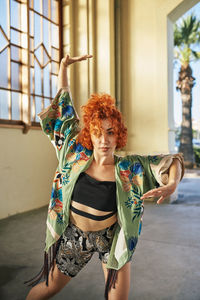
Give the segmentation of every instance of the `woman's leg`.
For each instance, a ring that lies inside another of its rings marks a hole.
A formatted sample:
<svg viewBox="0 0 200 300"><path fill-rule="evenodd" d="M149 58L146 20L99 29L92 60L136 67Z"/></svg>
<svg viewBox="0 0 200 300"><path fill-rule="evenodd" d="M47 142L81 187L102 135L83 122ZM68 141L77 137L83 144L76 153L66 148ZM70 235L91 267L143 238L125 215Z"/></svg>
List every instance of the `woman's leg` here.
<svg viewBox="0 0 200 300"><path fill-rule="evenodd" d="M115 286L115 288L111 288L108 295L109 295L108 298L110 300L128 300L128 298L130 287L130 278L131 262L127 262L120 270L118 270L117 276L117 280ZM106 266L106 264L102 263L102 267L104 272L105 282L106 282L108 272Z"/></svg>
<svg viewBox="0 0 200 300"><path fill-rule="evenodd" d="M56 294L70 281L71 277L68 276L63 274L57 267L56 264L52 273L52 269L49 274L49 280L48 285L47 287L45 281L38 284L32 288L27 296L26 300L44 300L49 299Z"/></svg>

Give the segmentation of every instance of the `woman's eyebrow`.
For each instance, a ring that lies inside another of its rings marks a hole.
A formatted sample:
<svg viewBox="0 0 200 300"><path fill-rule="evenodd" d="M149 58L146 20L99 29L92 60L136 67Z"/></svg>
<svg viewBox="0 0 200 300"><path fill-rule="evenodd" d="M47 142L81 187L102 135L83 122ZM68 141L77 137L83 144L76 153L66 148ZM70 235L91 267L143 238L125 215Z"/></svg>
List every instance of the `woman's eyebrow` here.
<svg viewBox="0 0 200 300"><path fill-rule="evenodd" d="M114 129L112 128L108 128L107 131Z"/></svg>

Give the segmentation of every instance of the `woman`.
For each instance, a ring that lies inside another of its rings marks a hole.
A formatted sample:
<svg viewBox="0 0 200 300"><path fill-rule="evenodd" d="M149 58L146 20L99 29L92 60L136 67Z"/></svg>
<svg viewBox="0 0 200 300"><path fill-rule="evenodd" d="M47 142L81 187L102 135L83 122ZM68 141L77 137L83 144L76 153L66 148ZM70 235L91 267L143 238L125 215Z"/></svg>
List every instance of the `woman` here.
<svg viewBox="0 0 200 300"><path fill-rule="evenodd" d="M83 118L84 128L80 130L78 117L74 109L69 90L66 70L70 64L93 57L88 55L72 58L67 55L61 62L58 81L59 92L49 107L39 114L42 128L55 146L59 163L55 175L50 203L48 211L45 256L44 267L31 283L33 285L41 279L42 275L46 276L46 282L42 282L34 286L27 296L27 300L48 299L60 291L87 263L91 258L94 252L98 252L102 265L106 282L105 293L105 298L111 300L124 300L128 299L130 283L130 262L135 249L140 231L143 211L143 198L159 197L157 203L161 203L164 199L173 193L183 176L183 160L180 154L171 155L145 156L133 155L122 157L114 155L114 150L126 146L127 130L123 123L121 114L114 105L114 100L108 94L92 95L87 104L83 108Z"/></svg>

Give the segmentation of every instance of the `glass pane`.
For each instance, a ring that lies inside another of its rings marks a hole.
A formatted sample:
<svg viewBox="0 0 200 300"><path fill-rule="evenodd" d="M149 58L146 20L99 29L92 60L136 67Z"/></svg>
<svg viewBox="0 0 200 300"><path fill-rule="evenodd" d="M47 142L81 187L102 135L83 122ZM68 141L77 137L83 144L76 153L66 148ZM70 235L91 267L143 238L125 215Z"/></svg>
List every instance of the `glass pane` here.
<svg viewBox="0 0 200 300"><path fill-rule="evenodd" d="M53 24L51 24L51 34L52 46L57 47L55 48L59 48L59 35L58 26Z"/></svg>
<svg viewBox="0 0 200 300"><path fill-rule="evenodd" d="M42 111L42 98L40 97L35 97L35 103L36 117L36 122L39 122L39 119L37 115L39 113Z"/></svg>
<svg viewBox="0 0 200 300"><path fill-rule="evenodd" d="M31 67L34 67L34 54L31 53L30 56L30 61Z"/></svg>
<svg viewBox="0 0 200 300"><path fill-rule="evenodd" d="M59 64L54 62L52 62L52 73L57 74L58 74L59 68Z"/></svg>
<svg viewBox="0 0 200 300"><path fill-rule="evenodd" d="M35 13L34 16L34 47L35 49L38 45L39 44L41 43L41 17L39 16ZM36 2L38 2L37 0Z"/></svg>
<svg viewBox="0 0 200 300"><path fill-rule="evenodd" d="M35 94L41 95L42 93L42 82L41 73L41 69L36 60L35 61L35 74L34 72L35 76Z"/></svg>
<svg viewBox="0 0 200 300"><path fill-rule="evenodd" d="M7 35L7 37L9 33L8 28L8 17L7 19L8 13L8 9L7 0L1 0L0 16L1 23L1 27L2 27L4 31Z"/></svg>
<svg viewBox="0 0 200 300"><path fill-rule="evenodd" d="M30 38L30 50L33 51L34 51L34 39L32 38Z"/></svg>
<svg viewBox="0 0 200 300"><path fill-rule="evenodd" d="M32 68L30 68L30 92L33 93L33 84L34 80L33 82L34 78L34 69Z"/></svg>
<svg viewBox="0 0 200 300"><path fill-rule="evenodd" d="M20 118L21 102L21 95L20 93L12 92L11 95L12 107L11 105L12 111L12 120L19 120L22 118Z"/></svg>
<svg viewBox="0 0 200 300"><path fill-rule="evenodd" d="M44 106L45 108L49 106L51 103L50 99L45 98L44 101Z"/></svg>
<svg viewBox="0 0 200 300"><path fill-rule="evenodd" d="M42 52L43 47L41 46L35 51L35 55L39 62L41 66L43 65Z"/></svg>
<svg viewBox="0 0 200 300"><path fill-rule="evenodd" d="M20 48L19 48L15 46L11 46L11 59L18 61L20 60Z"/></svg>
<svg viewBox="0 0 200 300"><path fill-rule="evenodd" d="M25 4L21 4L21 30L25 32L27 32L27 6Z"/></svg>
<svg viewBox="0 0 200 300"><path fill-rule="evenodd" d="M7 89L8 85L8 48L6 48L0 55L0 62L1 70L3 70L3 72L0 72L0 87L6 87Z"/></svg>
<svg viewBox="0 0 200 300"><path fill-rule="evenodd" d="M49 17L48 14L48 0L43 0L43 15L47 17L48 18Z"/></svg>
<svg viewBox="0 0 200 300"><path fill-rule="evenodd" d="M52 97L54 98L56 96L57 90L57 76L53 75L51 76L52 80Z"/></svg>
<svg viewBox="0 0 200 300"><path fill-rule="evenodd" d="M59 50L56 49L52 47L51 50L52 48L52 53L51 51L52 55L52 59L58 61L59 61Z"/></svg>
<svg viewBox="0 0 200 300"><path fill-rule="evenodd" d="M11 87L12 89L16 89L19 90L20 88L19 80L20 76L20 67L18 63L16 63L12 62L11 65Z"/></svg>
<svg viewBox="0 0 200 300"><path fill-rule="evenodd" d="M33 0L29 0L29 7L32 8L33 8Z"/></svg>
<svg viewBox="0 0 200 300"><path fill-rule="evenodd" d="M47 53L43 47L43 66L47 64L50 60L49 55L48 57Z"/></svg>
<svg viewBox="0 0 200 300"><path fill-rule="evenodd" d="M21 35L18 31L11 29L11 42L15 44L20 46L20 35Z"/></svg>
<svg viewBox="0 0 200 300"><path fill-rule="evenodd" d="M34 10L42 14L42 4L40 0L34 0Z"/></svg>
<svg viewBox="0 0 200 300"><path fill-rule="evenodd" d="M34 98L35 97L31 96L31 104L30 108L31 112L31 121L35 121L35 105Z"/></svg>
<svg viewBox="0 0 200 300"><path fill-rule="evenodd" d="M32 37L34 34L34 28L33 24L34 22L33 18L34 14L32 10L31 12L29 9L29 20L30 34Z"/></svg>
<svg viewBox="0 0 200 300"><path fill-rule="evenodd" d="M43 73L44 83L43 81L44 87L44 96L49 96L50 98L50 69L49 71L50 66L48 65L42 70L44 70Z"/></svg>
<svg viewBox="0 0 200 300"><path fill-rule="evenodd" d="M4 35L0 29L0 51L2 51L9 43L5 36Z"/></svg>
<svg viewBox="0 0 200 300"><path fill-rule="evenodd" d="M49 37L50 26L50 22L45 19L43 19L43 41L44 45L46 48L48 52L50 52L50 48Z"/></svg>
<svg viewBox="0 0 200 300"><path fill-rule="evenodd" d="M9 92L4 90L0 90L0 118L3 119L8 119L9 117L9 108L8 104L9 98Z"/></svg>
<svg viewBox="0 0 200 300"><path fill-rule="evenodd" d="M52 21L56 22L57 24L58 22L58 2L55 0L51 0L51 17Z"/></svg>
<svg viewBox="0 0 200 300"><path fill-rule="evenodd" d="M13 0L11 0L11 10L10 8L11 15L10 20L11 18L11 26L16 28L20 30L21 29L20 22L20 4L17 2Z"/></svg>
<svg viewBox="0 0 200 300"><path fill-rule="evenodd" d="M27 34L26 33L22 33L21 36L21 45L22 47L27 49L28 47L28 43Z"/></svg>

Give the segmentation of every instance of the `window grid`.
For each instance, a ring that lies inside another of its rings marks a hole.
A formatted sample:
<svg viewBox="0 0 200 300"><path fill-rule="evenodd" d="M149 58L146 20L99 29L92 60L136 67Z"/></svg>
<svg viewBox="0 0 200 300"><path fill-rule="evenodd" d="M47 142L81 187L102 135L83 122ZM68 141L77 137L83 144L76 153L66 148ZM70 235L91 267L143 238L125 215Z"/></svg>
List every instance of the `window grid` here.
<svg viewBox="0 0 200 300"><path fill-rule="evenodd" d="M55 96L56 90L56 80L58 75L59 63L62 56L61 50L62 36L61 31L62 23L61 19L62 13L62 1L54 0L4 0L4 14L6 10L6 16L2 21L0 25L0 64L6 58L7 64L3 84L0 83L0 125L5 124L15 125L38 126L38 122L37 113L50 104L50 100ZM16 20L11 19L13 12L16 17ZM69 0L67 5L71 5Z"/></svg>

